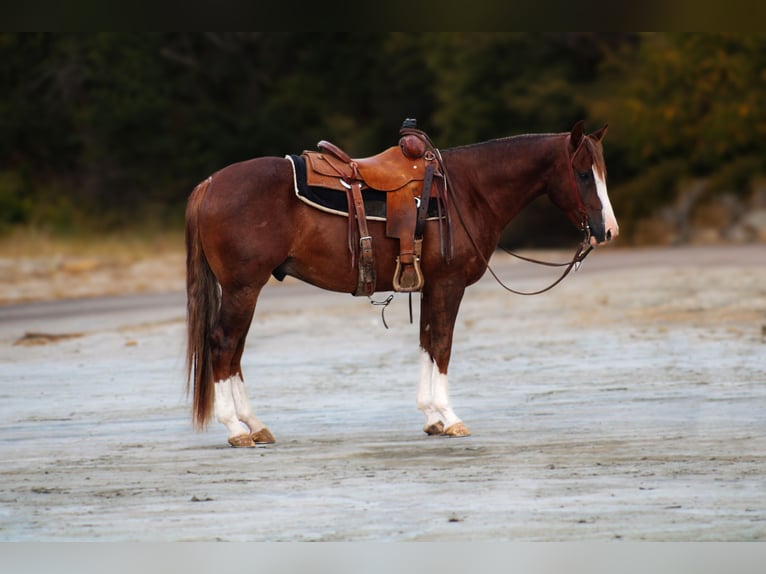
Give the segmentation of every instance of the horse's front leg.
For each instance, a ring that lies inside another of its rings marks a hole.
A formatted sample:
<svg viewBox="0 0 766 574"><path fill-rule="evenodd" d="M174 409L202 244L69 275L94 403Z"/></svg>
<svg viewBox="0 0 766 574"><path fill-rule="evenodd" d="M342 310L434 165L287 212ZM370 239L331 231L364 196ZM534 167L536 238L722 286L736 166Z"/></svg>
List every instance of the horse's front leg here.
<svg viewBox="0 0 766 574"><path fill-rule="evenodd" d="M470 431L452 409L449 398L448 371L455 322L464 291L464 286L451 289L444 289L434 292L424 291L421 303L420 330L421 361L417 400L418 409L424 413L426 420L424 431L430 435L444 435L454 437L471 435Z"/></svg>

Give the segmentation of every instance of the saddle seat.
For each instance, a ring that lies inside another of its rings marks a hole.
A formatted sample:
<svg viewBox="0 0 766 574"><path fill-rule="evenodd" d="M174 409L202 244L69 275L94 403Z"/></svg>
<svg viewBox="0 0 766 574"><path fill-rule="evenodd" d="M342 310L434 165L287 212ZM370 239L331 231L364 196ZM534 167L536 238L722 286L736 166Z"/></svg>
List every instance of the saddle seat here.
<svg viewBox="0 0 766 574"><path fill-rule="evenodd" d="M356 232L352 222L355 218L358 225L360 257L359 279L355 295L371 295L375 289L374 258L360 191L367 188L386 193L386 237L399 239L400 251L393 280L394 291L408 292L421 291L424 281L420 266L422 239L422 229L428 202L431 197L439 199L443 193L443 178L433 150L426 151L426 136L417 130L404 131L399 146L389 148L374 156L358 159L354 159L337 146L325 140L316 144L320 151L304 151L302 155L306 162L307 184L341 191L347 193L349 208L349 245L352 252L352 265L354 265L356 244L352 237ZM419 138L423 145L408 143L408 139Z"/></svg>
<svg viewBox="0 0 766 574"><path fill-rule="evenodd" d="M385 192L394 192L414 181L424 181L426 162L424 158L411 159L405 156L398 147L391 147L376 155L367 158L353 159L332 143L322 140L317 145L321 152L303 151L307 161L308 185L315 185L345 191L352 181L359 180L362 184L362 188L369 188ZM339 178L343 179L347 185L340 182Z"/></svg>

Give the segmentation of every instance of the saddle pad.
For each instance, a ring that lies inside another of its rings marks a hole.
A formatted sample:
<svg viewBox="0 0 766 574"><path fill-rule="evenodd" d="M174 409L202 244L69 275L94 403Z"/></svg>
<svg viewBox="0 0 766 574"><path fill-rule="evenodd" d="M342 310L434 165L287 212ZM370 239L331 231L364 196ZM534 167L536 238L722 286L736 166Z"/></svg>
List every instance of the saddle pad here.
<svg viewBox="0 0 766 574"><path fill-rule="evenodd" d="M346 193L333 189L306 185L306 167L304 157L292 154L285 157L290 160L293 167L295 193L300 200L322 211L348 217L348 201ZM373 220L386 221L386 201L387 193L372 189L362 189L362 195L367 220ZM427 215L428 219L438 219L437 199L431 198Z"/></svg>

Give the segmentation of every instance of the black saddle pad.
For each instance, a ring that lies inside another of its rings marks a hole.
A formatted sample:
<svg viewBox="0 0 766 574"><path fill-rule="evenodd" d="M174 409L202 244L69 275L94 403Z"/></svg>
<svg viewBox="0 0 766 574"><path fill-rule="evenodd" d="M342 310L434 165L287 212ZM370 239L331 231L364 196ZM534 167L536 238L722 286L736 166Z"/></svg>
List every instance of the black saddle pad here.
<svg viewBox="0 0 766 574"><path fill-rule="evenodd" d="M348 216L348 202L346 193L333 189L307 185L305 159L301 156L292 154L287 157L292 161L294 168L296 193L301 200L322 210ZM373 219L386 220L386 192L366 188L362 193L365 211L367 219ZM432 218L438 217L437 201L432 197L429 202L427 217Z"/></svg>

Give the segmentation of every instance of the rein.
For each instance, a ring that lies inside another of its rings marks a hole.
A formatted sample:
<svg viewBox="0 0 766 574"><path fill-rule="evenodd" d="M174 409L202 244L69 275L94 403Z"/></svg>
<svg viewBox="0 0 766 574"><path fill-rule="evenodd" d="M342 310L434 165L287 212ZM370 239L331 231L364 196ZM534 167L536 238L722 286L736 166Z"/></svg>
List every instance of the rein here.
<svg viewBox="0 0 766 574"><path fill-rule="evenodd" d="M536 264L554 267L561 267L566 266L566 268L560 277L549 286L539 290L531 292L526 292L515 290L505 285L495 272L489 265L485 257L484 259L487 264L487 268L490 273L502 288L514 294L527 296L541 294L550 290L561 282L569 273L573 269L578 270L582 262L593 249L586 238L578 247L571 261L567 263L551 263L521 256L506 249L501 247L502 250L516 258Z"/></svg>

